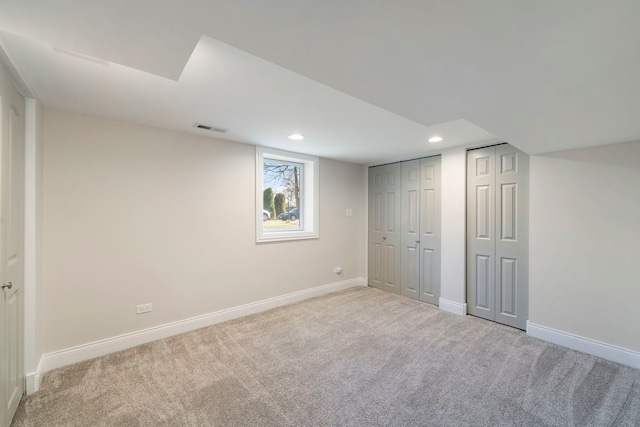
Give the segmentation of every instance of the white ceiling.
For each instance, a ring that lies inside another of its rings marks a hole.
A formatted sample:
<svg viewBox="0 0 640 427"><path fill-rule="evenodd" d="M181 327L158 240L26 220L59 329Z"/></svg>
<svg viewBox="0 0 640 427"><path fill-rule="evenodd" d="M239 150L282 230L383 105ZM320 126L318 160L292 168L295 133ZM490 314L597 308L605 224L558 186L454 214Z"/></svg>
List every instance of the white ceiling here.
<svg viewBox="0 0 640 427"><path fill-rule="evenodd" d="M164 1L152 0L1 0L0 27L3 44L26 83L45 106L143 124L362 163L373 163L434 153L451 146L507 141L532 154L637 140L640 135L640 0L483 0L352 0L237 0L233 1L199 0ZM192 128L194 121L231 129L224 135ZM107 66L61 53L59 49L77 52L110 61ZM285 137L296 131L308 136L304 142L291 142ZM427 144L425 140L436 133L446 138L439 144Z"/></svg>

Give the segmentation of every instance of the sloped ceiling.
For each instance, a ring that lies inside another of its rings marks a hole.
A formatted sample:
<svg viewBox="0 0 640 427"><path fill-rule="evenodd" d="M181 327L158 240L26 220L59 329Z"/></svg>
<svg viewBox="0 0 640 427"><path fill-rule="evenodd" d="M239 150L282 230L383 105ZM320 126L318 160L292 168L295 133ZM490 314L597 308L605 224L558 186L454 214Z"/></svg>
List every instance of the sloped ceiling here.
<svg viewBox="0 0 640 427"><path fill-rule="evenodd" d="M190 127L196 121L231 129L228 133L212 136L365 163L397 159L438 152L447 147L505 140L532 154L636 140L640 138L640 2L616 0L519 1L511 0L319 1L281 0L265 1L184 1L4 0L0 4L0 29L4 43L23 78L45 106L189 132L204 132ZM108 66L64 54L69 50L108 61ZM302 143L291 143L285 135L298 131L309 137ZM446 138L439 145L427 144L425 140L436 133Z"/></svg>

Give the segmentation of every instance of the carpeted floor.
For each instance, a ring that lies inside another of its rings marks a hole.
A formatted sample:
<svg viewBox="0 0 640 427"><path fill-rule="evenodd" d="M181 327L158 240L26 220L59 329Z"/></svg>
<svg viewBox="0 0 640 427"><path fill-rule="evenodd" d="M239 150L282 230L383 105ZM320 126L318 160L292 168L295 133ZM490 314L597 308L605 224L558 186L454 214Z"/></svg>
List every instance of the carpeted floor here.
<svg viewBox="0 0 640 427"><path fill-rule="evenodd" d="M40 391L23 399L12 426L423 426L640 426L640 371L525 336L524 332L472 317L463 317L440 311L436 307L375 289L362 287L323 296L241 319L183 334L53 371L46 375Z"/></svg>

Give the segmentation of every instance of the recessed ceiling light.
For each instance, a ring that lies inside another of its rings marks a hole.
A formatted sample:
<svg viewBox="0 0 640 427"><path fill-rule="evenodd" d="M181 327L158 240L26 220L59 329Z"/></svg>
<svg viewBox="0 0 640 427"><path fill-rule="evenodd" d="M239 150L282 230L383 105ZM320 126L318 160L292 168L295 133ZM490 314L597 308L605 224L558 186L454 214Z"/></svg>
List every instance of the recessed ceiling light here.
<svg viewBox="0 0 640 427"><path fill-rule="evenodd" d="M428 142L433 143L439 142L443 140L443 138L439 136L434 136L430 138L429 137Z"/></svg>
<svg viewBox="0 0 640 427"><path fill-rule="evenodd" d="M303 135L299 134L295 133L297 134L292 134L288 136L289 139L294 140L302 140L306 138Z"/></svg>

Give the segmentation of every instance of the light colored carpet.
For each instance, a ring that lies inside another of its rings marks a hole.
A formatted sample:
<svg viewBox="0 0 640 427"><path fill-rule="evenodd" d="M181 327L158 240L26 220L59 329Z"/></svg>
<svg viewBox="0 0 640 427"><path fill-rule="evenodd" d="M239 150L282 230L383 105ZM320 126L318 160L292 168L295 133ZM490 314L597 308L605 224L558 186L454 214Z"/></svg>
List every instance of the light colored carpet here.
<svg viewBox="0 0 640 427"><path fill-rule="evenodd" d="M429 305L371 288L355 288L176 336L53 371L46 375L40 391L23 399L12 426L402 426L640 426L640 371L528 337L523 332L473 317L456 316Z"/></svg>

